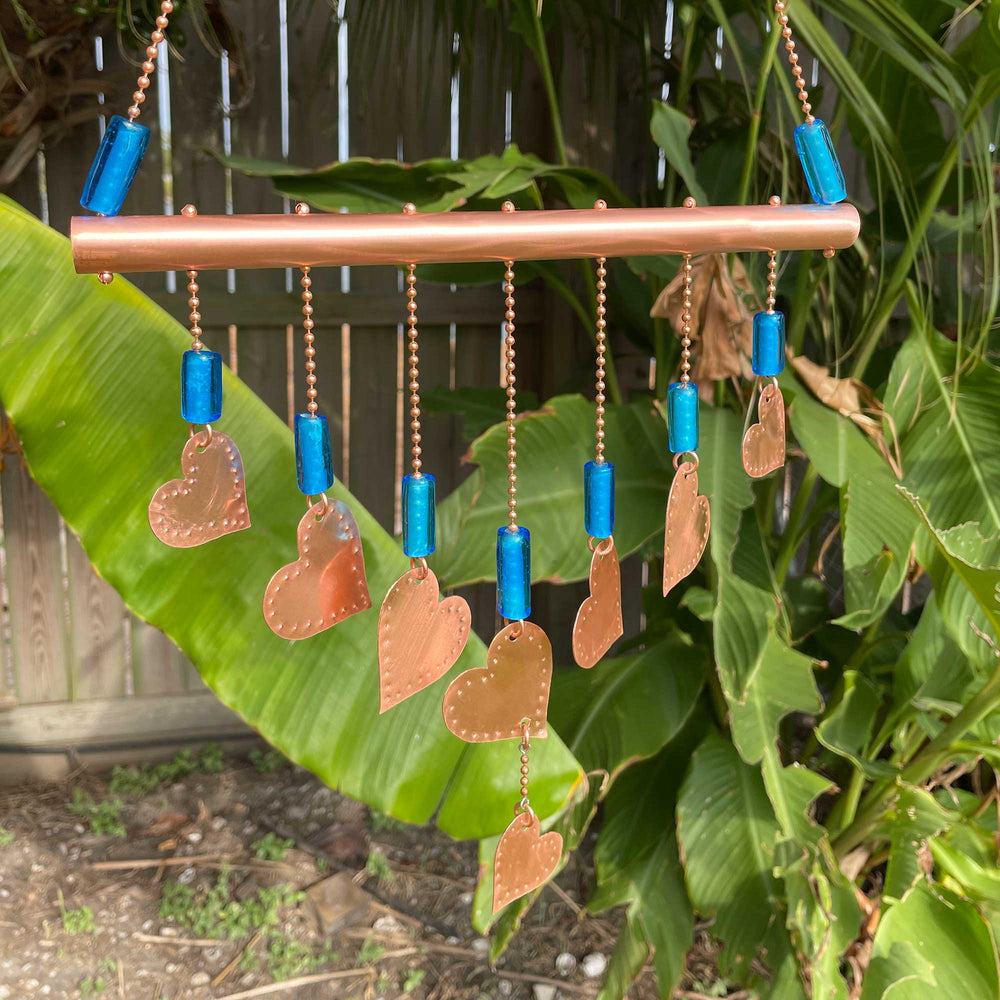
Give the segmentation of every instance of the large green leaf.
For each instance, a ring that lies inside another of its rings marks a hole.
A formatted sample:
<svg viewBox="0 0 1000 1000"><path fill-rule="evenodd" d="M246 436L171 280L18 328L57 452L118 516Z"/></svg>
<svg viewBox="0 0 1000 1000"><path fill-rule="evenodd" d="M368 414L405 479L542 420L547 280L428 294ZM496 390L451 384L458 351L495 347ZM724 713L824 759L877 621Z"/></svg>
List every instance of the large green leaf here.
<svg viewBox="0 0 1000 1000"><path fill-rule="evenodd" d="M758 769L742 763L731 744L713 733L696 749L678 798L678 835L690 898L697 913L714 919L711 932L723 945L718 957L721 974L743 979L749 975L752 960L759 954L774 927L785 923L775 918L784 911L780 882L773 876L774 848L780 831Z"/></svg>
<svg viewBox="0 0 1000 1000"><path fill-rule="evenodd" d="M814 712L821 706L809 658L789 647L776 631L779 603L756 520L743 514L754 498L740 459L741 426L729 410L708 410L702 415L700 489L711 499L712 525L709 548L717 576L717 597L712 622L719 679L731 713L733 739L744 761L756 763L776 738L779 721L791 711Z"/></svg>
<svg viewBox="0 0 1000 1000"><path fill-rule="evenodd" d="M305 508L295 485L292 440L286 426L244 385L225 371L226 408L220 429L231 435L243 453L253 528L190 550L167 549L148 529L146 509L155 487L177 473L186 430L177 413L177 360L189 341L185 330L122 279L105 288L93 277L74 275L67 241L6 199L0 205L0 266L6 311L0 341L0 396L18 431L31 473L53 499L96 567L139 616L161 628L189 655L218 696L290 757L349 794L410 822L424 822L441 806L441 827L459 837L478 837L504 829L516 785L509 744L466 747L445 729L440 713L443 680L382 717L378 714L376 650L377 609L382 595L407 564L396 544L338 483L332 494L350 503L362 532L369 585L376 607L304 642L288 643L265 626L259 602L273 570L295 557L295 528ZM542 816L562 808L582 772L553 731L533 755L533 802ZM454 670L483 661L483 645L473 637ZM480 540L492 552L492 531Z"/></svg>
<svg viewBox="0 0 1000 1000"><path fill-rule="evenodd" d="M916 329L900 348L894 362L885 395L885 407L900 438L905 488L919 498L938 528L943 530L968 522L978 522L985 538L1000 534L1000 452L995 443L1000 420L1000 369L983 362L960 365L955 344L930 328Z"/></svg>
<svg viewBox="0 0 1000 1000"><path fill-rule="evenodd" d="M692 124L685 112L656 100L652 105L652 113L650 128L653 139L663 152L667 161L683 180L691 194L703 205L708 204L707 195L697 180L689 146Z"/></svg>
<svg viewBox="0 0 1000 1000"><path fill-rule="evenodd" d="M708 660L706 651L675 632L632 655L605 659L590 670L568 670L555 675L549 717L584 770L606 772L610 781L631 762L654 755L679 732L692 713L706 676Z"/></svg>
<svg viewBox="0 0 1000 1000"><path fill-rule="evenodd" d="M892 906L882 918L876 934L860 1000L925 1000L932 996L941 1000L993 1000L1000 993L995 948L988 924L973 904L939 887L922 884L913 889L902 901Z"/></svg>
<svg viewBox="0 0 1000 1000"><path fill-rule="evenodd" d="M584 529L582 483L583 465L593 457L593 405L576 394L552 398L538 410L518 416L518 521L532 532L532 578L559 581L578 580L588 575L591 558ZM614 541L622 558L661 531L671 470L665 424L647 402L624 406L609 406L606 418L606 454L615 465L617 519ZM435 561L436 573L451 586L492 578L496 570L493 550L473 544L471 540L494 535L507 521L507 451L505 426L497 424L473 443L469 458L480 467L438 507L438 525L442 535Z"/></svg>
<svg viewBox="0 0 1000 1000"><path fill-rule="evenodd" d="M595 853L598 888L588 907L595 912L626 902L630 904L627 919L633 935L647 941L653 948L661 997L670 997L684 970L684 959L692 940L693 918L678 854L674 815L676 796L691 749L692 739L704 726L689 726L686 735L664 749L655 759L628 769L615 784L605 801L604 818Z"/></svg>
<svg viewBox="0 0 1000 1000"><path fill-rule="evenodd" d="M841 491L841 508L845 611L838 623L851 628L865 627L882 615L902 586L916 529L915 519L895 491L896 479L888 465L851 421L813 399L804 390L797 392L790 408L790 419L793 432L822 478Z"/></svg>

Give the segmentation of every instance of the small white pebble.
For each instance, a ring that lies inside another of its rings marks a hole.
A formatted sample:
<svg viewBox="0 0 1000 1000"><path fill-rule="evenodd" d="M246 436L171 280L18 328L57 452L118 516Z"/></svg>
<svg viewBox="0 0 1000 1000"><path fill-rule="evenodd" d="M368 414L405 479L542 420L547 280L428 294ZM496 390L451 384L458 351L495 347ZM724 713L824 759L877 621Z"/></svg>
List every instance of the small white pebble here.
<svg viewBox="0 0 1000 1000"><path fill-rule="evenodd" d="M462 905L471 905L474 897L474 893L470 892L465 892L460 894L459 901Z"/></svg>
<svg viewBox="0 0 1000 1000"><path fill-rule="evenodd" d="M597 952L592 952L585 956L581 963L581 970L586 977L591 979L600 977L606 970L608 962L607 958L604 954Z"/></svg>
<svg viewBox="0 0 1000 1000"><path fill-rule="evenodd" d="M489 952L489 941L485 938L481 937L474 940L471 945L471 950L479 957L485 957Z"/></svg>
<svg viewBox="0 0 1000 1000"><path fill-rule="evenodd" d="M498 985L499 992L503 996L510 996L513 990L513 986L512 981L500 978Z"/></svg>
<svg viewBox="0 0 1000 1000"><path fill-rule="evenodd" d="M374 930L389 933L398 933L404 930L403 925L394 917L390 915L385 915L377 918L374 922L372 926Z"/></svg>
<svg viewBox="0 0 1000 1000"><path fill-rule="evenodd" d="M567 952L563 952L558 955L555 961L555 965L556 969L561 976L568 976L575 970L577 963L575 956Z"/></svg>
<svg viewBox="0 0 1000 1000"><path fill-rule="evenodd" d="M192 976L191 981L192 986L198 987L207 985L210 983L211 979L210 975L204 971L199 971Z"/></svg>
<svg viewBox="0 0 1000 1000"><path fill-rule="evenodd" d="M549 984L536 983L532 985L532 989L535 1000L555 1000L556 994L556 987Z"/></svg>
<svg viewBox="0 0 1000 1000"><path fill-rule="evenodd" d="M187 839L190 843L195 844L200 843L203 838L202 832L196 830L191 832L187 835Z"/></svg>
<svg viewBox="0 0 1000 1000"><path fill-rule="evenodd" d="M177 928L166 925L160 928L159 935L165 937L179 937L179 932Z"/></svg>

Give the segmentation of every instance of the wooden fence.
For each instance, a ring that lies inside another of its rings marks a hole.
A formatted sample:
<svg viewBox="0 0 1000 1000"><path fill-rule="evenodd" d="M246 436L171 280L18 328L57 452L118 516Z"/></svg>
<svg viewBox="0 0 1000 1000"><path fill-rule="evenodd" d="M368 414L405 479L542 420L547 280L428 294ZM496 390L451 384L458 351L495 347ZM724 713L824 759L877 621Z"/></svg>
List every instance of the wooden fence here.
<svg viewBox="0 0 1000 1000"><path fill-rule="evenodd" d="M379 31L343 20L325 3L255 0L238 5L247 65L239 66L201 46L190 29L185 49L160 59L142 120L153 129L150 147L125 209L131 214L171 213L190 201L203 212L287 212L266 181L226 171L208 150L314 166L356 155L408 160L500 153L510 141L544 157L552 155L544 93L531 61L516 62L485 38L455 66L445 46L403 58L380 43ZM10 450L0 477L0 780L57 775L79 754L96 763L159 752L196 739L245 739L252 734L203 686L195 668L163 634L132 616L116 593L93 572L77 540ZM339 475L388 530L398 529L397 485L404 461L404 299L400 275L387 267L315 273L317 336L324 362L320 404L331 419ZM303 380L291 273L264 271L201 274L205 339L279 416L290 419ZM573 159L608 171L634 188L657 167L633 151L650 149L630 100L641 100L634 53L579 53L567 35L562 66L565 122ZM500 293L497 288L421 287L421 380L426 387L500 384ZM590 344L561 305L538 288L519 290L519 385L544 398L556 391L586 387ZM100 114L124 110L130 86L94 106L95 120L75 127L47 146L7 193L65 234L103 124ZM453 417L427 417L424 455L445 496L461 479L464 444ZM182 322L187 314L184 275L142 275L134 282ZM582 590L540 587L535 600L539 623L570 620ZM124 58L113 36L94 45L94 70L122 80ZM642 566L631 560L625 567L631 634L637 630ZM489 636L494 622L492 586L473 588L474 617ZM627 385L648 379L648 360L618 352L618 368ZM556 648L557 660L570 662L569 648Z"/></svg>

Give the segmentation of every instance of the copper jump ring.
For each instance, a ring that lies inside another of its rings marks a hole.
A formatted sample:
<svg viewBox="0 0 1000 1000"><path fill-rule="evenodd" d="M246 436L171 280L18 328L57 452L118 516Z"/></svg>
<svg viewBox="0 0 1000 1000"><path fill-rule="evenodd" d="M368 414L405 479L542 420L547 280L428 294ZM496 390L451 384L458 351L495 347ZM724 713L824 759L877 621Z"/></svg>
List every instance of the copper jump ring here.
<svg viewBox="0 0 1000 1000"><path fill-rule="evenodd" d="M413 571L419 566L419 571L417 574L417 580L422 581L427 577L429 570L428 564L425 557L410 557L410 570Z"/></svg>
<svg viewBox="0 0 1000 1000"><path fill-rule="evenodd" d="M592 536L588 536L588 546L590 551L600 556L604 556L608 554L614 546L613 536L602 539L596 539ZM595 547L595 541L599 543Z"/></svg>
<svg viewBox="0 0 1000 1000"><path fill-rule="evenodd" d="M210 424L205 424L203 427L205 434L204 440L200 440L196 442L198 448L206 448L212 443L212 428ZM199 433L195 424L189 424L190 430L190 437L196 437Z"/></svg>
<svg viewBox="0 0 1000 1000"><path fill-rule="evenodd" d="M509 641L514 641L522 636L524 631L524 619L513 621L504 618L505 626L514 624L515 628L508 636Z"/></svg>
<svg viewBox="0 0 1000 1000"><path fill-rule="evenodd" d="M698 468L699 460L697 452L690 451L688 452L680 452L674 455L673 459L673 463L675 470L679 468L681 462L685 457L687 455L692 456L687 460L693 465L695 470Z"/></svg>
<svg viewBox="0 0 1000 1000"><path fill-rule="evenodd" d="M330 502L325 492L319 495L322 502L322 509L316 514L317 520L325 517L330 507ZM312 495L307 496L307 509L311 510L316 504Z"/></svg>

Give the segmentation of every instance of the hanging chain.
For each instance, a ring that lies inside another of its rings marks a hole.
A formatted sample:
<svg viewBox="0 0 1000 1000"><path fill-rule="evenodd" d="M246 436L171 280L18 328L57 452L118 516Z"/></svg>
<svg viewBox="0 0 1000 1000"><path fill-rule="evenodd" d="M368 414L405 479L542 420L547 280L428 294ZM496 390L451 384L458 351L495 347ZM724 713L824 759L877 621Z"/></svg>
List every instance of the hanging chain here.
<svg viewBox="0 0 1000 1000"><path fill-rule="evenodd" d="M418 341L415 264L409 264L406 280L408 286L406 292L408 299L407 306L408 314L407 318L409 343L409 375L411 430L413 476L421 477L421 435L419 382L418 353Z"/></svg>
<svg viewBox="0 0 1000 1000"><path fill-rule="evenodd" d="M174 11L174 5L172 0L162 0L160 7L161 13L155 20L156 28L151 34L151 44L145 49L146 57L141 66L142 73L137 80L137 89L133 94L133 104L128 108L127 115L130 121L134 121L140 116L140 106L145 100L145 91L150 85L150 76L156 67L154 62L158 51L158 44L164 40L164 31L168 24L168 15Z"/></svg>
<svg viewBox="0 0 1000 1000"><path fill-rule="evenodd" d="M516 402L515 349L515 333L514 260L506 260L505 283L503 287L505 294L505 376L507 400L506 406L507 410L508 478L509 531L516 530L517 510L516 440L515 417Z"/></svg>
<svg viewBox="0 0 1000 1000"><path fill-rule="evenodd" d="M305 362L307 390L306 395L308 399L307 406L309 413L315 415L318 409L318 405L316 401L318 394L316 387L317 383L314 340L315 341L312 299L310 266L303 266L301 280L303 305L302 306L305 348Z"/></svg>
<svg viewBox="0 0 1000 1000"><path fill-rule="evenodd" d="M199 311L200 300L198 296L199 286L197 280L198 270L187 270L186 274L188 278L187 290L189 294L188 303L190 310L190 333L193 339L192 349L200 353L204 346L201 341L202 329L200 325L201 315Z"/></svg>
<svg viewBox="0 0 1000 1000"><path fill-rule="evenodd" d="M523 719L521 724L522 738L519 746L521 767L520 768L520 784L521 798L518 804L518 809L529 814L531 810L528 791L529 775L529 752L530 748L529 721Z"/></svg>
<svg viewBox="0 0 1000 1000"><path fill-rule="evenodd" d="M799 57L795 50L795 43L791 37L792 33L786 11L787 3L783 0L776 0L774 8L778 15L778 22L781 27L781 33L785 40L785 48L787 52L799 98L806 123L812 124L815 119L811 112L812 108L808 100L808 95L802 75L802 71L799 65Z"/></svg>
<svg viewBox="0 0 1000 1000"><path fill-rule="evenodd" d="M692 328L691 323L691 295L692 275L691 254L685 254L682 266L683 284L683 294L681 320L682 343L681 362L681 374L680 378L682 383L688 383L692 380L690 375L691 339Z"/></svg>
<svg viewBox="0 0 1000 1000"><path fill-rule="evenodd" d="M598 257L597 262L597 294L596 347L597 353L596 386L596 433L595 460L598 465L604 463L605 435L605 390L606 312L606 280L607 273L605 257Z"/></svg>
<svg viewBox="0 0 1000 1000"><path fill-rule="evenodd" d="M775 310L774 308L776 301L776 283L777 251L769 250L767 296L765 301L766 305L766 310L768 314L774 314Z"/></svg>

